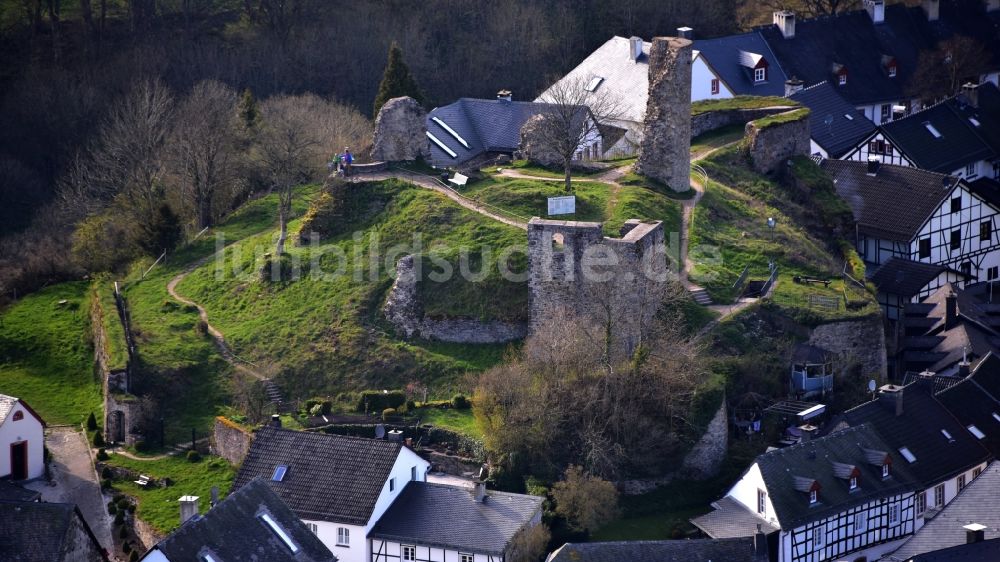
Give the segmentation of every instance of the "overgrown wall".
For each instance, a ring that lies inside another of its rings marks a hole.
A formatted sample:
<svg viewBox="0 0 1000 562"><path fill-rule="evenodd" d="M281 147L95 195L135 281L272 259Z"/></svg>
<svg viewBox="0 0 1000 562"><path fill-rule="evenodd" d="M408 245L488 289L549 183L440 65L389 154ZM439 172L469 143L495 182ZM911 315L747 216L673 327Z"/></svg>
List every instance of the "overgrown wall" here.
<svg viewBox="0 0 1000 562"><path fill-rule="evenodd" d="M249 450L252 439L251 433L233 422L220 416L215 419L211 441L211 449L212 453L225 459L233 465L239 466L242 462Z"/></svg>
<svg viewBox="0 0 1000 562"><path fill-rule="evenodd" d="M884 381L887 374L887 357L886 340L880 315L872 315L863 319L838 322L820 325L812 331L808 343L825 349L839 356L842 360L857 361L864 376Z"/></svg>
<svg viewBox="0 0 1000 562"><path fill-rule="evenodd" d="M102 381L104 419L103 420L104 437L107 442L120 442L132 447L140 436L133 430L140 418L141 403L136 397L127 393L129 382L128 367L121 369L111 369L108 348L110 343L108 338L122 336L110 334L105 330L104 315L114 314L116 322L120 322L118 311L103 310L100 295L95 292L92 299L90 318L94 344L94 359L95 367Z"/></svg>
<svg viewBox="0 0 1000 562"><path fill-rule="evenodd" d="M777 106L769 108L738 109L711 111L694 115L691 119L691 139L713 130L736 124L742 124L768 116L795 109L791 106Z"/></svg>
<svg viewBox="0 0 1000 562"><path fill-rule="evenodd" d="M810 144L809 111L802 109L797 109L749 122L745 128L744 146L753 167L759 173L766 174L779 170L792 156L809 154Z"/></svg>

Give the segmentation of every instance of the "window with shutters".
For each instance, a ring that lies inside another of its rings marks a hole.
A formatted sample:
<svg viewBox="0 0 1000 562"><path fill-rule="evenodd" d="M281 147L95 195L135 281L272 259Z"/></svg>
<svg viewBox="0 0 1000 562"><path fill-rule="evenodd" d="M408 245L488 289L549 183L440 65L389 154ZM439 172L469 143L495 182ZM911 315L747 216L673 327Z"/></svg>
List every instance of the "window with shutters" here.
<svg viewBox="0 0 1000 562"><path fill-rule="evenodd" d="M718 79L711 79L711 95L715 95L719 94L720 90L720 80Z"/></svg>

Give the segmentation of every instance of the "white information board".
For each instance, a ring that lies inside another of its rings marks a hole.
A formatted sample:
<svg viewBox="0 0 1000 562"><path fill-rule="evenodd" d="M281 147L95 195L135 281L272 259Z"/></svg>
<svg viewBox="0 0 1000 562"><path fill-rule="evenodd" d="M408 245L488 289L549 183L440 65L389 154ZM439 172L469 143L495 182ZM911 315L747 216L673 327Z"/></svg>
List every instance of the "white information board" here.
<svg viewBox="0 0 1000 562"><path fill-rule="evenodd" d="M575 196L562 196L558 197L548 197L548 216L571 214L575 214Z"/></svg>

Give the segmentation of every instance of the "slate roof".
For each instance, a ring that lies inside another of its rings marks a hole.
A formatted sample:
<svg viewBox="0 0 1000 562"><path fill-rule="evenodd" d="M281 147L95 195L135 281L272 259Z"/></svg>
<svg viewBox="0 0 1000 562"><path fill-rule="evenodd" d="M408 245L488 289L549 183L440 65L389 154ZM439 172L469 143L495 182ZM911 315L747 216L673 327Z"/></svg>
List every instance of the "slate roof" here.
<svg viewBox="0 0 1000 562"><path fill-rule="evenodd" d="M912 490L918 486L913 473L898 451L876 432L877 422L873 421L838 431L816 439L765 453L757 457L756 463L759 467L778 521L783 529L792 529L809 521L821 519L876 498L886 497ZM836 476L834 462L856 466L860 472L858 489L850 491L848 479ZM866 451L875 451L888 454L892 461L891 476L885 480L881 475L881 466L870 464ZM796 489L797 480L804 478L816 481L820 487L817 504L809 505L808 494Z"/></svg>
<svg viewBox="0 0 1000 562"><path fill-rule="evenodd" d="M920 111L882 125L881 130L885 137L918 168L943 173L949 173L961 168L967 164L988 158L996 154L957 107L958 102L953 97ZM941 136L936 138L928 128L929 123Z"/></svg>
<svg viewBox="0 0 1000 562"><path fill-rule="evenodd" d="M907 562L994 562L1000 559L1000 539L993 539L973 544L963 544L932 552L919 555Z"/></svg>
<svg viewBox="0 0 1000 562"><path fill-rule="evenodd" d="M0 502L0 560L23 562L56 562L67 559L67 554L76 553L79 546L67 541L75 540L73 536L74 527L73 519L77 517L86 534L92 542L93 551L104 552L79 510L74 504L37 502Z"/></svg>
<svg viewBox="0 0 1000 562"><path fill-rule="evenodd" d="M844 12L836 16L797 20L794 38L785 39L778 28L772 25L761 28L760 32L775 53L785 73L803 80L808 86L827 80L835 80L834 64L844 65L848 73L847 84L835 86L838 92L851 103L857 105L906 99L905 89L916 67L920 50L933 48L934 39L919 8L913 11L900 3L885 6L885 23L876 25L865 10ZM897 73L895 77L890 77L881 59L885 54L896 59Z"/></svg>
<svg viewBox="0 0 1000 562"><path fill-rule="evenodd" d="M785 96L785 82L788 78L780 65L775 55L759 31L751 31L747 33L694 41L693 47L736 95L777 96ZM752 70L741 64L740 60L741 52L752 53L762 56L768 63L768 79L762 83L754 83Z"/></svg>
<svg viewBox="0 0 1000 562"><path fill-rule="evenodd" d="M619 101L622 120L641 123L644 119L648 98L648 59L651 42L643 42L642 55L636 60L632 60L629 55L629 39L615 35L593 52L558 82L568 81L586 83L596 77L604 78L598 90ZM547 94L543 93L535 101L542 101Z"/></svg>
<svg viewBox="0 0 1000 562"><path fill-rule="evenodd" d="M875 400L864 403L841 414L827 425L835 430L830 436L838 435L837 428L844 424L853 429L866 425L874 428L893 454L893 474L905 469L915 477L918 487L924 488L966 471L990 458L990 454L968 430L953 417L946 407L932 396L932 387L919 381L901 388L903 404L902 414L897 417L890 397L881 395ZM898 450L904 446L916 457L916 462L910 463L901 457ZM951 436L951 441L941 431L946 430Z"/></svg>
<svg viewBox="0 0 1000 562"><path fill-rule="evenodd" d="M907 335L903 342L902 351L905 369L912 371L929 370L939 374L954 375L957 371L957 364L965 358L974 364L989 353L1000 355L1000 304L990 304L989 299L989 283L977 283L960 290L948 282L928 296L917 306L908 303L904 308L904 325ZM946 322L946 301L949 293L955 293L957 298L957 315L955 323L949 327Z"/></svg>
<svg viewBox="0 0 1000 562"><path fill-rule="evenodd" d="M1000 181L983 177L968 183L969 188L972 193L978 196L988 203L996 208L1000 209Z"/></svg>
<svg viewBox="0 0 1000 562"><path fill-rule="evenodd" d="M484 502L476 502L471 489L417 481L408 484L374 527L369 537L495 555L503 555L515 534L531 522L540 511L544 498L528 495L489 491Z"/></svg>
<svg viewBox="0 0 1000 562"><path fill-rule="evenodd" d="M867 162L826 159L820 164L830 175L839 196L851 207L854 218L861 233L882 239L901 242L909 242L916 236L922 226L945 199L949 197L961 180L940 174L910 167L882 164L875 176L867 175ZM948 177L947 188L943 182Z"/></svg>
<svg viewBox="0 0 1000 562"><path fill-rule="evenodd" d="M452 104L434 109L428 114L426 124L428 131L458 155L453 158L435 143L430 141L432 164L443 167L458 165L486 152L512 152L518 149L520 142L520 131L525 122L533 116L544 112L549 104L533 102L462 98ZM464 145L434 119L439 119L460 136L469 146Z"/></svg>
<svg viewBox="0 0 1000 562"><path fill-rule="evenodd" d="M973 426L985 435L980 441L991 453L995 457L1000 457L1000 395L992 394L976 380L984 381L988 386L995 388L1000 380L1000 357L991 353L978 364L973 374L936 394L936 398L966 427Z"/></svg>
<svg viewBox="0 0 1000 562"><path fill-rule="evenodd" d="M337 522L356 525L366 525L402 446L400 442L297 431L266 426L255 434L248 452L233 483L233 489L237 490L256 478L263 478L269 487L301 518ZM288 470L282 481L271 480L278 465L288 466Z"/></svg>
<svg viewBox="0 0 1000 562"><path fill-rule="evenodd" d="M1000 511L997 507L997 502L1000 497L1000 463L993 463L977 478L969 483L948 505L891 554L889 560L906 561L918 555L966 543L966 531L963 526L973 523L978 523L987 527L985 534L986 539L1000 539ZM966 560L962 558L946 558L946 560ZM982 560L995 560L999 558L986 558Z"/></svg>
<svg viewBox="0 0 1000 562"><path fill-rule="evenodd" d="M726 496L712 503L713 511L698 517L691 519L692 523L710 537L717 539L725 539L747 537L752 537L757 531L759 526L764 533L769 534L779 529L749 510L742 504L730 497Z"/></svg>
<svg viewBox="0 0 1000 562"><path fill-rule="evenodd" d="M941 274L949 270L947 266L919 262L902 258L894 257L880 266L871 276L871 280L876 286L880 292L907 297L913 297L920 293L927 285Z"/></svg>
<svg viewBox="0 0 1000 562"><path fill-rule="evenodd" d="M856 147L876 130L875 124L842 97L828 81L824 81L793 94L789 97L810 109L810 135L812 140L825 150L830 158L839 158Z"/></svg>
<svg viewBox="0 0 1000 562"><path fill-rule="evenodd" d="M171 561L203 560L199 557L208 552L217 562L289 561L310 562L336 562L337 558L274 493L262 479L255 479L230 495L205 514L188 521L153 548L162 551ZM269 515L291 539L300 551L294 553L260 517L261 513Z"/></svg>
<svg viewBox="0 0 1000 562"><path fill-rule="evenodd" d="M41 496L40 492L28 489L6 480L0 480L0 502L33 502L39 500Z"/></svg>
<svg viewBox="0 0 1000 562"><path fill-rule="evenodd" d="M755 554L753 548L753 538L645 541L598 542L586 543L567 543L555 551L547 558L546 562L709 562L715 561L736 562L755 562L767 559L766 552L763 556Z"/></svg>

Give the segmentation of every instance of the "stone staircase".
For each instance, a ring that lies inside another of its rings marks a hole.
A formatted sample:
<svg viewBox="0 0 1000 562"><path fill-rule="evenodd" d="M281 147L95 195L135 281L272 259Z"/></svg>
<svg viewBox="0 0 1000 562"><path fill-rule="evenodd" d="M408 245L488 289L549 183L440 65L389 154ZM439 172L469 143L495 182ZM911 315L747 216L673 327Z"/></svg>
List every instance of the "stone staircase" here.
<svg viewBox="0 0 1000 562"><path fill-rule="evenodd" d="M689 290L692 297L699 305L707 306L713 304L712 299L704 288L691 287Z"/></svg>
<svg viewBox="0 0 1000 562"><path fill-rule="evenodd" d="M288 410L288 405L284 402L282 393L278 386L268 379L265 379L263 382L266 395L271 402L275 407L276 412L283 413Z"/></svg>

